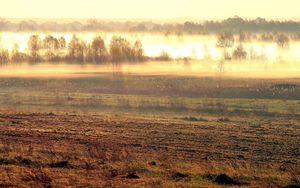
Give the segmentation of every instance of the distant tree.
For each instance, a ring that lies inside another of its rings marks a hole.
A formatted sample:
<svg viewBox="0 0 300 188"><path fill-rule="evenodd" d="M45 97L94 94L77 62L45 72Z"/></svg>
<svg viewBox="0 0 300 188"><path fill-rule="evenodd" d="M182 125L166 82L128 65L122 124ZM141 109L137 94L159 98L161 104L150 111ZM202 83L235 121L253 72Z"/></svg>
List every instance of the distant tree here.
<svg viewBox="0 0 300 188"><path fill-rule="evenodd" d="M276 36L276 41L277 45L281 48L288 48L289 46L289 37L284 34L280 34Z"/></svg>
<svg viewBox="0 0 300 188"><path fill-rule="evenodd" d="M109 49L110 54L112 62L115 63L121 62L124 61L132 61L133 59L133 51L131 45L129 41L121 37L118 37L114 36L111 41Z"/></svg>
<svg viewBox="0 0 300 188"><path fill-rule="evenodd" d="M260 40L268 42L270 42L274 41L274 37L273 33L269 32L267 33L262 33L260 37Z"/></svg>
<svg viewBox="0 0 300 188"><path fill-rule="evenodd" d="M3 63L8 63L10 60L9 53L7 49L1 49L0 52L0 63L5 64Z"/></svg>
<svg viewBox="0 0 300 188"><path fill-rule="evenodd" d="M227 48L229 48L233 46L235 41L234 38L234 34L233 36L232 32L228 31L224 31L220 33L219 33L217 37L217 42L216 46L220 48L223 48L223 58L226 60L230 60L231 58L230 54L228 53Z"/></svg>
<svg viewBox="0 0 300 188"><path fill-rule="evenodd" d="M70 60L80 62L84 62L85 58L85 51L86 47L85 43L84 43L77 38L74 34L69 44L68 49L68 56Z"/></svg>
<svg viewBox="0 0 300 188"><path fill-rule="evenodd" d="M144 51L143 46L140 40L137 40L134 44L133 50L134 56L134 60L137 61L143 61L145 59L144 55Z"/></svg>
<svg viewBox="0 0 300 188"><path fill-rule="evenodd" d="M43 41L43 47L48 50L53 52L54 51L58 50L59 48L59 41L57 39L50 35L48 35Z"/></svg>
<svg viewBox="0 0 300 188"><path fill-rule="evenodd" d="M240 43L235 50L234 50L232 55L233 59L239 60L243 60L246 59L247 55L247 53L244 48Z"/></svg>
<svg viewBox="0 0 300 188"><path fill-rule="evenodd" d="M64 37L63 36L58 39L59 49L63 49L66 48L66 41Z"/></svg>
<svg viewBox="0 0 300 188"><path fill-rule="evenodd" d="M39 51L41 48L41 41L38 35L32 35L29 39L28 43L28 47L30 52L31 59L32 61L36 61L40 59L40 56Z"/></svg>
<svg viewBox="0 0 300 188"><path fill-rule="evenodd" d="M19 52L19 48L18 44L14 44L14 47L11 54L11 61L16 63L17 62L23 62L27 60L28 59L28 55L24 53Z"/></svg>
<svg viewBox="0 0 300 188"><path fill-rule="evenodd" d="M219 33L217 37L217 47L224 48L228 48L233 46L235 41L234 38L234 34L233 36L232 32L228 31L224 31L224 32Z"/></svg>
<svg viewBox="0 0 300 188"><path fill-rule="evenodd" d="M224 71L224 61L222 60L221 59L218 63L218 68L217 66L219 73L223 73Z"/></svg>
<svg viewBox="0 0 300 188"><path fill-rule="evenodd" d="M156 56L156 60L163 61L170 61L171 59L171 57L168 52L164 51L161 51L160 55L157 57Z"/></svg>
<svg viewBox="0 0 300 188"><path fill-rule="evenodd" d="M100 37L97 37L93 39L91 46L90 45L91 51L92 61L95 62L103 62L107 60L107 56L108 54L105 44L104 40Z"/></svg>
<svg viewBox="0 0 300 188"><path fill-rule="evenodd" d="M250 33L240 32L239 31L238 39L240 43L243 42L250 41L252 37Z"/></svg>
<svg viewBox="0 0 300 188"><path fill-rule="evenodd" d="M232 60L232 57L230 53L225 49L224 48L223 55L224 60ZM223 60L222 62L224 63Z"/></svg>

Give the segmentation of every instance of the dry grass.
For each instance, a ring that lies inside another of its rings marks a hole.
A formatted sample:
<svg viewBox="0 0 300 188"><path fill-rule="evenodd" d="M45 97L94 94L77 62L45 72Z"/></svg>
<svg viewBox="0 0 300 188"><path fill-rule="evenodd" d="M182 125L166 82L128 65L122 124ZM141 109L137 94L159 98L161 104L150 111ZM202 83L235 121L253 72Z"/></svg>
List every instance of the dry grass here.
<svg viewBox="0 0 300 188"><path fill-rule="evenodd" d="M262 80L202 78L147 76L100 75L96 77L44 79L34 78L0 78L0 187L164 187L168 188L177 187L222 187L226 186L239 187L280 187L300 183L300 135L299 80ZM289 90L271 87L284 82L297 85L297 89ZM219 182L226 182L221 186Z"/></svg>
<svg viewBox="0 0 300 188"><path fill-rule="evenodd" d="M21 113L2 111L0 118L1 167L0 181L4 187L58 187L69 186L98 187L215 187L219 185L213 181L217 174L225 173L243 186L252 187L276 187L299 182L299 122L288 119L263 121L263 119L240 119L231 117L229 122L220 121L215 117L210 117L208 122L191 121L175 119L171 116L160 117L146 116L140 117L134 114L119 115L113 114L105 114L67 115L63 113L38 113L30 111ZM132 174L136 174L139 178L130 178Z"/></svg>

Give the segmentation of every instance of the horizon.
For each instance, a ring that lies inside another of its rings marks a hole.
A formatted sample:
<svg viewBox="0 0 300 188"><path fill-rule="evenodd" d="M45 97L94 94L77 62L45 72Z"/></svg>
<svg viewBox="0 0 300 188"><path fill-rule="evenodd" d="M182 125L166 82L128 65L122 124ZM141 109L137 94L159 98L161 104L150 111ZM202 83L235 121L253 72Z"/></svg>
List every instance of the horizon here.
<svg viewBox="0 0 300 188"><path fill-rule="evenodd" d="M0 21L4 20L17 23L23 21L34 21L38 23L41 22L54 22L63 23L78 22L82 22L80 23L86 22L90 20L95 20L105 22L142 22L163 23L181 23L188 22L201 23L207 21L214 21L219 22L232 18L237 18L235 17L241 18L246 21L250 21L255 20L259 18L265 19L267 21L273 21L286 22L290 21L295 22L300 22L300 17L298 18L282 18L274 19L263 17L258 16L256 17L244 17L237 15L233 15L231 16L218 19L194 18L187 18L183 17L173 18L162 19L140 18L134 18L130 19L124 18L92 18L94 17L86 18L75 18L77 17L71 18L33 18L35 17L29 18L18 18L4 17L0 17Z"/></svg>

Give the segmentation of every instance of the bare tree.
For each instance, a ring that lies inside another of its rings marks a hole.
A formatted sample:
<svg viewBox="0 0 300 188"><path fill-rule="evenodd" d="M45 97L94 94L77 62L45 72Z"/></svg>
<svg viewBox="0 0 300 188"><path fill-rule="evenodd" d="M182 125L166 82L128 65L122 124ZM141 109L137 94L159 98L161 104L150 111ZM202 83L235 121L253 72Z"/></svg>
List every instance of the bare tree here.
<svg viewBox="0 0 300 188"><path fill-rule="evenodd" d="M38 35L32 35L29 39L28 43L28 47L30 52L30 55L33 61L36 61L41 58L40 57L39 51L41 48L41 41Z"/></svg>
<svg viewBox="0 0 300 188"><path fill-rule="evenodd" d="M1 49L0 52L0 63L4 64L2 63L8 63L10 60L9 53L7 49Z"/></svg>
<svg viewBox="0 0 300 188"><path fill-rule="evenodd" d="M84 43L77 38L76 35L73 35L73 36L70 43L69 42L68 51L68 56L70 60L81 62L84 62L85 58L85 53L86 47L85 43Z"/></svg>
<svg viewBox="0 0 300 188"><path fill-rule="evenodd" d="M288 48L289 46L289 37L288 37L284 34L279 34L278 36L277 34L276 41L277 45L281 48Z"/></svg>
<svg viewBox="0 0 300 188"><path fill-rule="evenodd" d="M50 35L48 35L43 41L43 47L47 49L48 50L53 51L51 52L58 50L59 48L59 43L58 39L57 39Z"/></svg>
<svg viewBox="0 0 300 188"><path fill-rule="evenodd" d="M144 51L143 46L140 40L138 40L134 43L133 54L134 52L134 57L135 61L144 61L145 57L144 56Z"/></svg>
<svg viewBox="0 0 300 188"><path fill-rule="evenodd" d="M229 48L233 46L235 41L234 39L234 35L229 31L225 31L220 33L219 33L217 37L218 37L217 40L217 47L224 48Z"/></svg>
<svg viewBox="0 0 300 188"><path fill-rule="evenodd" d="M235 50L233 52L233 56L232 54L233 59L239 60L243 60L246 59L247 55L247 53L242 44L239 44Z"/></svg>
<svg viewBox="0 0 300 188"><path fill-rule="evenodd" d="M63 36L59 38L58 41L59 45L59 49L62 49L66 48L66 41L64 37Z"/></svg>
<svg viewBox="0 0 300 188"><path fill-rule="evenodd" d="M111 41L111 43L109 49L112 62L116 63L124 61L132 61L133 57L133 51L131 45L129 41L121 37L113 37Z"/></svg>
<svg viewBox="0 0 300 188"><path fill-rule="evenodd" d="M103 62L107 60L107 56L108 54L105 44L104 40L100 37L97 37L93 39L91 46L91 50L92 60L95 62Z"/></svg>
<svg viewBox="0 0 300 188"><path fill-rule="evenodd" d="M22 54L19 50L19 47L17 43L15 43L11 54L11 61L14 62L21 62L26 61L28 57L27 54L23 53Z"/></svg>

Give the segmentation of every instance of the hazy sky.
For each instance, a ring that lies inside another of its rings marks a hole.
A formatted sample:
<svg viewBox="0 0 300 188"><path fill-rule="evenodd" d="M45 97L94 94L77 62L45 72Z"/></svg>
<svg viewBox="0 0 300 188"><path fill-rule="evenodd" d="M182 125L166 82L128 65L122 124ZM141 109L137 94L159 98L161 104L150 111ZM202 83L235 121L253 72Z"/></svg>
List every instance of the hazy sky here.
<svg viewBox="0 0 300 188"><path fill-rule="evenodd" d="M162 19L185 18L210 19L217 19L230 17L236 15L243 17L251 18L260 16L262 17L279 19L300 18L300 0L0 0L0 17L21 18L107 18L128 19L132 18L147 19Z"/></svg>

